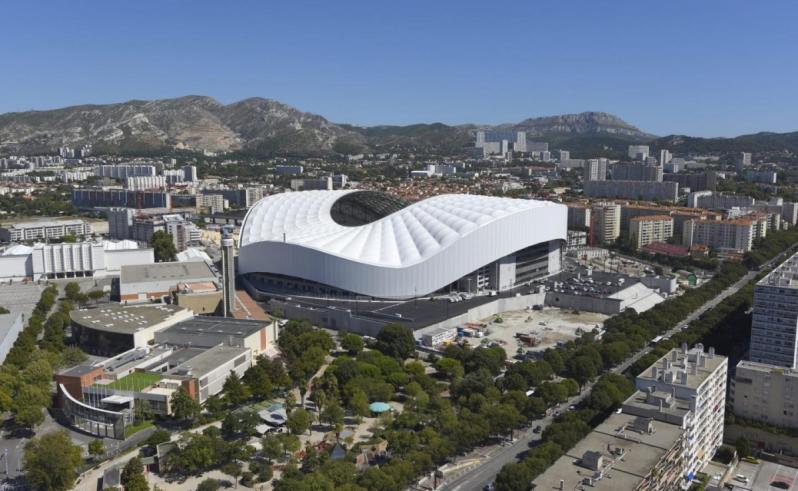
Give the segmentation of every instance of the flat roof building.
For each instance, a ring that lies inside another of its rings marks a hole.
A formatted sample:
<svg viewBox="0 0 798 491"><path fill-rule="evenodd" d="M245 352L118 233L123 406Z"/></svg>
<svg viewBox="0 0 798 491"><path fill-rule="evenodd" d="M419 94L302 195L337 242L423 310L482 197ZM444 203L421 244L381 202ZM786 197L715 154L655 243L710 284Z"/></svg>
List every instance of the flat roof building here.
<svg viewBox="0 0 798 491"><path fill-rule="evenodd" d="M71 220L45 221L37 221L17 223L0 227L0 240L7 242L16 242L36 240L43 240L60 239L66 236L71 235L77 237L88 236L92 234L92 228L85 220L76 219Z"/></svg>
<svg viewBox="0 0 798 491"><path fill-rule="evenodd" d="M683 428L651 419L625 414L614 413L570 449L542 474L533 480L531 487L537 491L587 489L599 491L643 490L654 491L668 491L680 488L681 483Z"/></svg>
<svg viewBox="0 0 798 491"><path fill-rule="evenodd" d="M752 320L750 351L750 358L752 362L765 363L792 369L798 368L798 290L798 254L794 254L757 283L754 290L754 300Z"/></svg>
<svg viewBox="0 0 798 491"><path fill-rule="evenodd" d="M646 216L631 218L629 228L629 236L636 249L638 249L653 242L666 242L669 238L673 236L674 222L670 216L664 215Z"/></svg>
<svg viewBox="0 0 798 491"><path fill-rule="evenodd" d="M167 262L139 265L126 265L121 268L119 287L119 300L125 303L145 302L170 296L177 288L177 284L206 283L218 283L218 277L205 262L199 261L189 262Z"/></svg>
<svg viewBox="0 0 798 491"><path fill-rule="evenodd" d="M70 314L72 332L83 350L95 354L110 356L135 348L142 347L152 344L156 332L193 317L193 313L189 310L173 305L164 304L127 306L110 304L98 308L82 310L73 310Z"/></svg>
<svg viewBox="0 0 798 491"><path fill-rule="evenodd" d="M210 347L222 344L230 346L246 347L251 350L253 359L259 355L273 351L278 336L277 323L272 319L266 321L208 316L196 316L190 319L174 324L168 328L155 333L155 342L161 344L202 347Z"/></svg>
<svg viewBox="0 0 798 491"><path fill-rule="evenodd" d="M735 373L729 393L734 413L738 416L749 419L762 422L779 427L798 428L798 402L795 398L798 393L798 371L793 369L774 365L749 361L740 361L735 369Z"/></svg>
<svg viewBox="0 0 798 491"><path fill-rule="evenodd" d="M726 387L728 368L728 358L714 353L713 347L705 354L703 345L698 344L690 350L685 343L681 348L673 349L636 377L635 385L637 389L645 392L669 394L676 400L690 401L690 410L693 414L692 422L687 429L687 441L685 449L685 472L689 474L701 471L712 458L723 440Z"/></svg>

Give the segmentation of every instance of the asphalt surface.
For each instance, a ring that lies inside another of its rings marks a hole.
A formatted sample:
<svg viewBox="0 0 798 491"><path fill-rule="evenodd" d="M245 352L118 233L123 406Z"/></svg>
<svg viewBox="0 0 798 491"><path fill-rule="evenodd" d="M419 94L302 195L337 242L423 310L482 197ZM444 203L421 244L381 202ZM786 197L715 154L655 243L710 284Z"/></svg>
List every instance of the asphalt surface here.
<svg viewBox="0 0 798 491"><path fill-rule="evenodd" d="M531 422L530 428L516 433L517 438L510 446L484 447L475 452L484 455L480 462L471 467L455 473L446 480L438 489L452 491L464 491L481 490L486 485L493 482L497 474L505 464L516 462L523 457L530 447L530 443L539 441L541 435L533 433L532 428L539 425L544 429L552 423L553 417L549 416ZM736 293L762 271L766 270L792 252L795 247L781 253L754 271L750 271L739 280L711 300L701 306L662 336L668 337L680 331L683 326L689 324L730 296ZM633 364L651 351L653 347L647 346L620 364L610 370L611 373L623 373ZM580 394L563 403L558 407L567 409L571 405L578 405L589 395L596 381L586 385Z"/></svg>

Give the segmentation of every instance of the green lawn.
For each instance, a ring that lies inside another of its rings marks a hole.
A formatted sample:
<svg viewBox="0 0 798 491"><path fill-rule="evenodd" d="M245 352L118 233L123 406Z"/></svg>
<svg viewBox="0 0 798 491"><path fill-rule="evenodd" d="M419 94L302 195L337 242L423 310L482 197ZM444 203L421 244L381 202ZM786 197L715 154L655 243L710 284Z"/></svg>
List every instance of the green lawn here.
<svg viewBox="0 0 798 491"><path fill-rule="evenodd" d="M126 426L124 431L124 435L125 439L129 438L132 435L146 428L154 426L154 422L151 420L146 420L139 423Z"/></svg>
<svg viewBox="0 0 798 491"><path fill-rule="evenodd" d="M103 386L112 389L125 390L132 391L139 391L158 382L161 378L161 376L155 373L133 372L132 373L122 378L117 380L110 384Z"/></svg>

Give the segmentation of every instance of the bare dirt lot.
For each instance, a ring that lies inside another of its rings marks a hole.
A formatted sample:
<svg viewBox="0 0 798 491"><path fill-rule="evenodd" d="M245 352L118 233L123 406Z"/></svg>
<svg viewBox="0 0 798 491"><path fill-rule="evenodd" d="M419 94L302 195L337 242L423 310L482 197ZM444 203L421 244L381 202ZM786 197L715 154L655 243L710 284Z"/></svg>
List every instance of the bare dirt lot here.
<svg viewBox="0 0 798 491"><path fill-rule="evenodd" d="M609 316L596 313L584 312L576 313L572 311L553 308L546 308L539 311L531 309L505 312L497 316L502 318L503 322L499 323L495 322L496 316L481 320L488 325L489 334L484 338L498 343L507 351L508 358L516 355L519 345L525 350L541 351L554 346L560 341L565 342L575 339L583 331L589 331L597 327L601 327L603 323ZM535 338L537 343L534 347L520 342L516 337L518 333L529 334Z"/></svg>

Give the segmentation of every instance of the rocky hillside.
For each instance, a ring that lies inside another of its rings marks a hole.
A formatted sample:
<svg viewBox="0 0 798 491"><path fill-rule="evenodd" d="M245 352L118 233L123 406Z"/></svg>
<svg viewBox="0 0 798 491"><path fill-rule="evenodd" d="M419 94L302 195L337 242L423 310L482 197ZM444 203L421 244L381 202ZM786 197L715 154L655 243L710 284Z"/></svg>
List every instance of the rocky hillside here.
<svg viewBox="0 0 798 491"><path fill-rule="evenodd" d="M594 112L529 119L519 123L495 126L477 125L450 126L438 123L403 126L377 126L368 128L333 123L321 116L300 111L292 107L270 99L252 98L225 105L209 97L189 96L179 98L148 101L135 100L117 104L77 106L53 110L0 114L0 153L31 153L49 151L63 145L93 144L101 151L143 152L177 148L218 152L242 151L256 155L297 155L306 156L367 151L410 152L429 154L452 154L472 145L475 131L479 129L509 129L527 132L529 138L555 141L575 137L609 137L622 141L647 141L654 138L615 116L606 113Z"/></svg>

